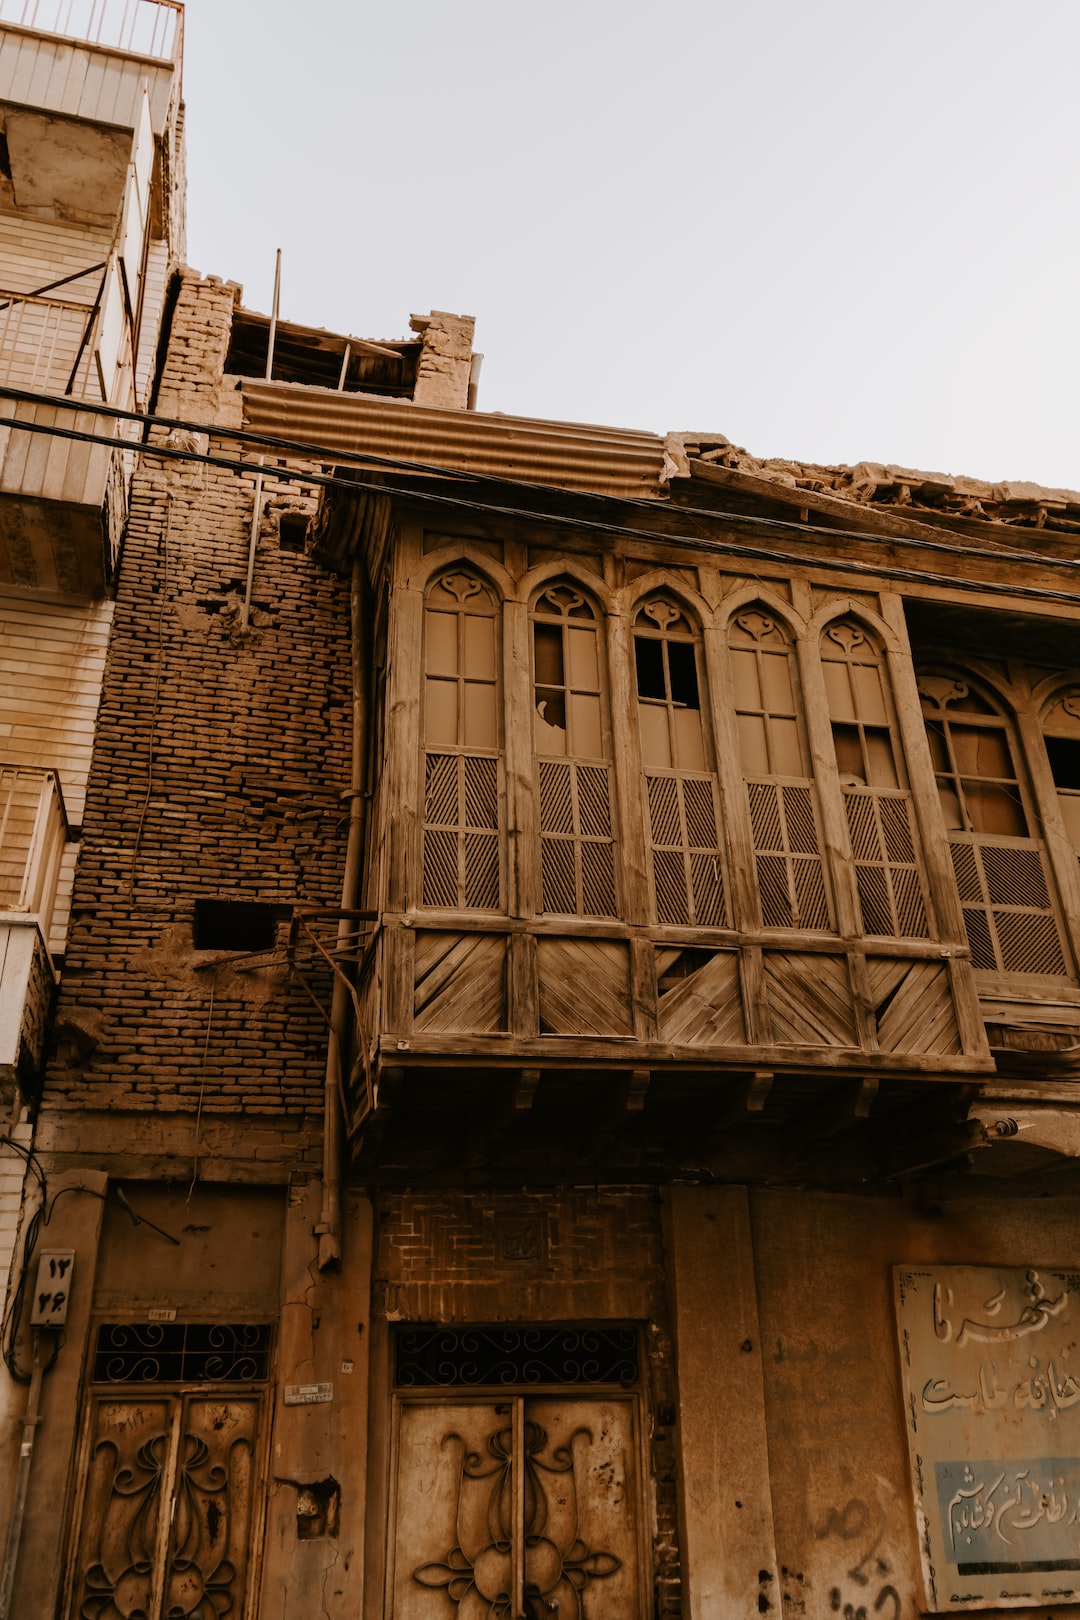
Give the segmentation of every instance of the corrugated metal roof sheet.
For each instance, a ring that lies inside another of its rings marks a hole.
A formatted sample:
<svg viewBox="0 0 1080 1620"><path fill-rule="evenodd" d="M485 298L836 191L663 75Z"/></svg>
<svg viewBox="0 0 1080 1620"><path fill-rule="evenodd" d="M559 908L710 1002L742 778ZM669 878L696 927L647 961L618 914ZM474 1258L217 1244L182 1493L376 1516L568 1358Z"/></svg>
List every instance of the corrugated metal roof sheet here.
<svg viewBox="0 0 1080 1620"><path fill-rule="evenodd" d="M651 433L415 405L410 401L340 393L293 384L263 383L243 380L244 426L253 431L325 446L327 450L394 457L477 474L543 483L620 497L660 497L665 441Z"/></svg>

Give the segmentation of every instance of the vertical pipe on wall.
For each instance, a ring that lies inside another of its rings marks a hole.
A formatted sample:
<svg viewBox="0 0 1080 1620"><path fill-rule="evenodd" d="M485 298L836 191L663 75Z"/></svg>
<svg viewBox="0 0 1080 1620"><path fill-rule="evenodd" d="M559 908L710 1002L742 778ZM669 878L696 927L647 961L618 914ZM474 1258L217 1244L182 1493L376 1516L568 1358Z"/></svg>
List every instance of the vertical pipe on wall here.
<svg viewBox="0 0 1080 1620"><path fill-rule="evenodd" d="M324 1270L338 1265L341 1255L341 1213L344 1141L342 1106L344 1075L343 1056L348 1046L352 1003L349 988L339 974L334 979L324 1096L323 1193L319 1226L319 1267ZM353 562L350 592L350 617L352 716L349 823L341 904L343 913L357 909L361 891L364 823L364 773L367 750L368 714L366 687L367 649L362 565L358 558ZM356 942L357 921L343 914L338 923L337 946L341 954Z"/></svg>
<svg viewBox="0 0 1080 1620"><path fill-rule="evenodd" d="M240 616L240 630L246 631L249 624L254 569L258 535L263 501L263 475L260 469L256 477L249 542L245 594ZM282 255L279 248L276 253L276 260L274 286L265 371L265 380L270 381L272 376L280 296L281 263ZM264 457L260 454L258 462L259 468L263 465Z"/></svg>

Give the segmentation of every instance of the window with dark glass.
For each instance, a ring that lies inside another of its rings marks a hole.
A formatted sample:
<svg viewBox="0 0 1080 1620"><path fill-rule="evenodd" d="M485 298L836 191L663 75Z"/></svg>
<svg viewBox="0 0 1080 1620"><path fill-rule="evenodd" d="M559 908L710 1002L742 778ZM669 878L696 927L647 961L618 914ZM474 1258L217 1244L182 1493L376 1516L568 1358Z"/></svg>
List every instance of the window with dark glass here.
<svg viewBox="0 0 1080 1620"><path fill-rule="evenodd" d="M770 927L828 930L831 925L810 767L801 711L793 645L785 628L766 608L753 606L737 614L728 630L741 764L747 790L763 924Z"/></svg>
<svg viewBox="0 0 1080 1620"><path fill-rule="evenodd" d="M493 594L480 579L463 570L448 572L431 585L426 602L424 663L425 681L424 717L425 769L422 896L425 906L496 910L501 906L499 830L499 797L500 749L497 608Z"/></svg>
<svg viewBox="0 0 1080 1620"><path fill-rule="evenodd" d="M925 723L974 966L985 971L1058 976L1068 973L1037 821L1019 770L1019 753L1010 719L970 681L928 671L918 677Z"/></svg>
<svg viewBox="0 0 1080 1620"><path fill-rule="evenodd" d="M821 641L821 657L838 772L852 847L863 928L866 934L905 937L926 937L928 930L917 861L912 805L903 775L902 755L894 725L887 668L883 649L857 620L845 618L827 626Z"/></svg>
<svg viewBox="0 0 1080 1620"><path fill-rule="evenodd" d="M717 782L711 766L701 700L701 637L680 605L663 595L644 602L635 617L634 638L639 730L644 771L656 918L659 923L723 926L727 919L719 833L720 821Z"/></svg>
<svg viewBox="0 0 1080 1620"><path fill-rule="evenodd" d="M610 758L602 672L600 621L593 605L572 583L556 582L542 590L534 604L532 616L534 705L533 721L540 823L542 911L587 916L616 916Z"/></svg>
<svg viewBox="0 0 1080 1620"><path fill-rule="evenodd" d="M1045 716L1043 724L1044 738L1055 787L1058 806L1068 837L1080 855L1080 689L1067 693L1056 699Z"/></svg>

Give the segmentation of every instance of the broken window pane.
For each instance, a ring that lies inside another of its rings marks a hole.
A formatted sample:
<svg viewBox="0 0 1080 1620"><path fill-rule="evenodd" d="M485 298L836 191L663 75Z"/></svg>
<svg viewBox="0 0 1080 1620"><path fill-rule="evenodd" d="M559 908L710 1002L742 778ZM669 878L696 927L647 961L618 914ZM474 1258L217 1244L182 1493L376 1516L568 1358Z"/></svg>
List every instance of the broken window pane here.
<svg viewBox="0 0 1080 1620"><path fill-rule="evenodd" d="M560 690L538 687L536 691L536 705L534 723L534 741L536 752L544 755L565 754L567 750L565 694Z"/></svg>
<svg viewBox="0 0 1080 1620"><path fill-rule="evenodd" d="M834 744L840 781L844 785L866 785L867 779L858 727L854 725L834 724L833 729Z"/></svg>
<svg viewBox="0 0 1080 1620"><path fill-rule="evenodd" d="M672 641L667 644L672 702L696 710L699 704L695 649L691 643Z"/></svg>
<svg viewBox="0 0 1080 1620"><path fill-rule="evenodd" d="M535 678L538 689L541 685L562 685L564 681L563 650L563 634L560 626L535 624L534 629Z"/></svg>
<svg viewBox="0 0 1080 1620"><path fill-rule="evenodd" d="M953 751L959 773L1008 780L1016 779L1005 732L995 728L952 725L951 732Z"/></svg>
<svg viewBox="0 0 1080 1620"><path fill-rule="evenodd" d="M867 727L864 731L864 737L868 782L875 787L895 787L899 785L890 733L888 729Z"/></svg>
<svg viewBox="0 0 1080 1620"><path fill-rule="evenodd" d="M663 648L660 640L643 637L635 637L635 655L639 698L664 700L666 696L663 662Z"/></svg>
<svg viewBox="0 0 1080 1620"><path fill-rule="evenodd" d="M972 831L1000 835L1024 836L1028 831L1018 789L986 783L967 780L961 783Z"/></svg>
<svg viewBox="0 0 1080 1620"><path fill-rule="evenodd" d="M1055 785L1061 789L1080 790L1080 739L1072 738L1046 736L1045 741Z"/></svg>

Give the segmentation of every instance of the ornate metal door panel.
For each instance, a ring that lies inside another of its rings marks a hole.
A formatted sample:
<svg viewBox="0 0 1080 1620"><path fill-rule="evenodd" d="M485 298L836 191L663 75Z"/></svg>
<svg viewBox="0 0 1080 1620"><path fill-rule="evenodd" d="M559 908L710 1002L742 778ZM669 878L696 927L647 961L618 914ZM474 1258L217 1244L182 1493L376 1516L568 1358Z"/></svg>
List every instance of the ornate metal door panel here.
<svg viewBox="0 0 1080 1620"><path fill-rule="evenodd" d="M71 1620L225 1620L242 1620L245 1611L259 1396L190 1395L97 1399L93 1406L89 1456L75 1573Z"/></svg>
<svg viewBox="0 0 1080 1620"><path fill-rule="evenodd" d="M504 1401L401 1403L399 1410L388 1613L396 1620L544 1620L631 1620L644 1615L635 1412L633 1397L515 1396Z"/></svg>

